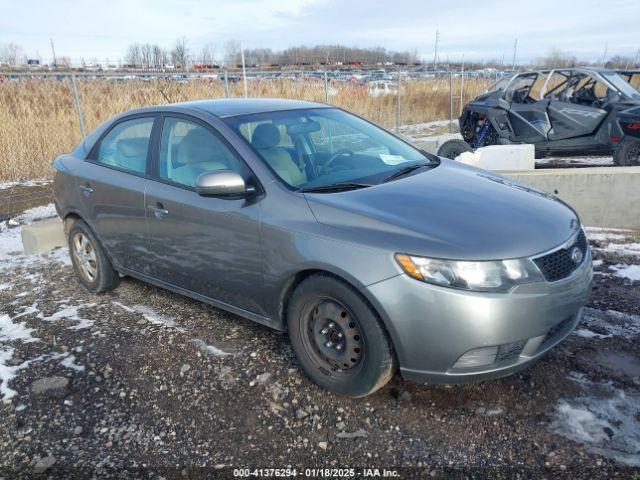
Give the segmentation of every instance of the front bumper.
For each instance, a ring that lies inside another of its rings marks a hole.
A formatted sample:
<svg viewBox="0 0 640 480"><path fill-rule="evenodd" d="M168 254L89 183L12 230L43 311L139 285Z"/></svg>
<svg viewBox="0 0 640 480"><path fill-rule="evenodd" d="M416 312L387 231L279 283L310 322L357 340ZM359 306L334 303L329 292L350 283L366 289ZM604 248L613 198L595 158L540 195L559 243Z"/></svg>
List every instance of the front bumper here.
<svg viewBox="0 0 640 480"><path fill-rule="evenodd" d="M428 383L461 383L505 376L526 367L567 337L579 322L582 308L588 299L593 274L591 258L588 254L581 266L565 279L553 283L545 282L518 286L512 292L504 294L472 292L441 287L420 282L405 275L400 275L367 287L365 292L381 314L394 343L403 377L410 380ZM500 353L492 363L462 368L454 366L463 354L484 347L496 347Z"/></svg>

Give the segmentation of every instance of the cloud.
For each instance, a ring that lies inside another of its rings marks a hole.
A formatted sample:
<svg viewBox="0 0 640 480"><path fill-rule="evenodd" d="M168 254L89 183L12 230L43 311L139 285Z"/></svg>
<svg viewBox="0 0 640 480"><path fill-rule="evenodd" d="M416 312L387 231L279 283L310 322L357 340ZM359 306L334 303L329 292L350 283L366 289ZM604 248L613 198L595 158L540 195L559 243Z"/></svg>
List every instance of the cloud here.
<svg viewBox="0 0 640 480"><path fill-rule="evenodd" d="M546 54L553 46L587 60L599 59L607 42L610 55L620 54L633 55L640 46L637 35L637 20L640 16L640 2L629 0L609 0L606 5L594 0L507 2L498 0L445 2L439 1L399 0L394 2L355 0L237 0L233 1L175 0L116 0L108 1L51 0L47 1L23 0L6 4L0 19L0 42L14 42L22 45L29 56L39 54L46 59L50 56L49 37L54 39L57 55L75 58L117 58L122 56L128 44L135 42L152 42L169 48L177 38L185 36L190 47L197 50L207 42L221 46L232 37L251 47L285 48L292 45L333 44L339 43L357 46L382 46L391 50L418 50L426 59L431 59L436 28L440 32L440 51L443 58L464 55L469 59L511 58L514 38L518 38L518 59L527 60Z"/></svg>

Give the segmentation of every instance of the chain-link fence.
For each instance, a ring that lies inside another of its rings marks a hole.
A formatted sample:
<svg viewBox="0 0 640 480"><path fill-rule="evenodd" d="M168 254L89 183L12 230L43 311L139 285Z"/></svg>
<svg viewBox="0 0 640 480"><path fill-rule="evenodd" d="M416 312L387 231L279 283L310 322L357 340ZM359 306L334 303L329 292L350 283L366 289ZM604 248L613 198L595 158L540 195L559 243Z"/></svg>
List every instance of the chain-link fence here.
<svg viewBox="0 0 640 480"><path fill-rule="evenodd" d="M50 179L52 175L52 159L73 149L90 130L117 114L137 107L194 100L233 97L273 97L325 102L347 109L390 129L398 129L402 125L415 124L457 117L462 103L488 88L496 79L495 75L487 76L470 75L464 78L458 74L443 73L427 77L419 77L414 73L396 71L364 79L361 72L248 72L244 78L240 74L227 71L213 74L95 73L29 73L0 75L0 186L5 186L0 192L0 215L10 215L33 206L34 202L51 202L51 185L45 182L25 187L24 180ZM5 182L24 182L13 185Z"/></svg>

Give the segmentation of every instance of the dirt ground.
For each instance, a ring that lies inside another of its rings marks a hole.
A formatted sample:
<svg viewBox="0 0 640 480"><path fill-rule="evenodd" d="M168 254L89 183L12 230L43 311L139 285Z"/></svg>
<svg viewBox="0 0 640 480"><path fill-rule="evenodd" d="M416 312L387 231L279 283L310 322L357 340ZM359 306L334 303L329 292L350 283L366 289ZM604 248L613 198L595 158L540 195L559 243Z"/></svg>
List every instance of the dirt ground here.
<svg viewBox="0 0 640 480"><path fill-rule="evenodd" d="M125 277L116 291L100 295L87 293L73 274L64 248L36 257L19 253L19 230L1 222L0 231L0 478L109 478L213 478L272 474L320 477L360 477L389 470L401 477L548 478L640 478L640 282L634 279L640 264L640 233L588 229L596 273L593 292L582 322L571 336L532 367L508 378L461 386L427 386L407 382L398 377L375 395L357 400L338 397L316 387L302 374L285 336L231 314ZM291 471L236 470L275 468Z"/></svg>

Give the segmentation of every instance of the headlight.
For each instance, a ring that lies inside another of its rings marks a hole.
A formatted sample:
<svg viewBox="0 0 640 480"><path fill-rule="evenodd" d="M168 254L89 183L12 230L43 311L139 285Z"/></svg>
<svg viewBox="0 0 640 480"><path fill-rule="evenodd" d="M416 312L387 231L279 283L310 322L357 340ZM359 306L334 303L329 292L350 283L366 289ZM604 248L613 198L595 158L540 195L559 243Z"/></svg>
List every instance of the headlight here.
<svg viewBox="0 0 640 480"><path fill-rule="evenodd" d="M409 276L425 282L447 287L478 291L506 292L516 285L535 282L544 280L538 269L530 259L514 259L498 261L466 261L435 259L404 254L396 254L395 259L402 268Z"/></svg>

